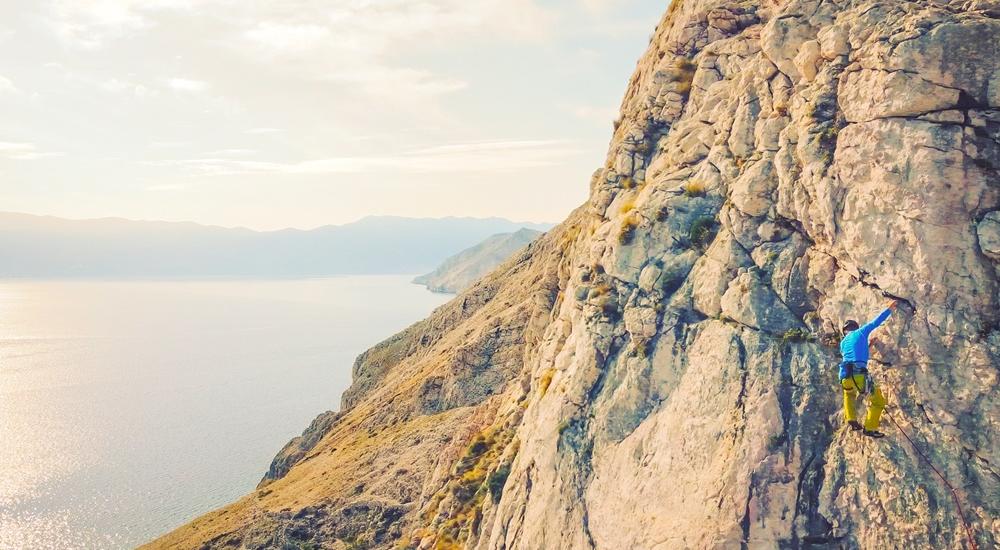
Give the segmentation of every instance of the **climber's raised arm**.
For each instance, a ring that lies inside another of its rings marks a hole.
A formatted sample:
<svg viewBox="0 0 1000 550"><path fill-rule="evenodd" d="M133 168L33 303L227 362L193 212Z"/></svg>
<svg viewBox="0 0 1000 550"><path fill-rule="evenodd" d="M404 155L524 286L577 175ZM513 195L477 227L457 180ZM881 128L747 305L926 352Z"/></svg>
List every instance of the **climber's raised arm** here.
<svg viewBox="0 0 1000 550"><path fill-rule="evenodd" d="M861 332L866 336L885 322L896 308L898 304L898 300L890 300L885 309L875 318L861 327L860 328Z"/></svg>

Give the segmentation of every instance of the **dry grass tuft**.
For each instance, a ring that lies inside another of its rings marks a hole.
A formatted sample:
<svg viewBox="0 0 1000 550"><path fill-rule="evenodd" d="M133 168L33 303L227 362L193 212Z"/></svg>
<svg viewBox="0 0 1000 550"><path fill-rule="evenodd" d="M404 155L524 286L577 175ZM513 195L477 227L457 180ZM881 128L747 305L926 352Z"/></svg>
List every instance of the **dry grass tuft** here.
<svg viewBox="0 0 1000 550"><path fill-rule="evenodd" d="M560 238L559 246L561 251L565 252L569 249L579 236L582 230L579 225L573 225L566 230Z"/></svg>
<svg viewBox="0 0 1000 550"><path fill-rule="evenodd" d="M541 396L545 395L552 382L555 373L555 369L550 368L543 372L539 380L539 391Z"/></svg>
<svg viewBox="0 0 1000 550"><path fill-rule="evenodd" d="M620 213L625 214L629 213L635 209L635 200L630 198L624 201L619 209Z"/></svg>
<svg viewBox="0 0 1000 550"><path fill-rule="evenodd" d="M591 289L589 295L590 298L595 299L605 295L609 293L611 289L610 285L606 283L601 283Z"/></svg>
<svg viewBox="0 0 1000 550"><path fill-rule="evenodd" d="M518 448L512 425L505 424L487 428L473 437L462 456L455 464L449 481L432 498L422 517L425 526L414 530L409 537L405 537L401 542L409 541L406 547L427 537L434 537L434 549L463 549L471 533L476 532L482 519L482 508L486 498L491 497L494 503L498 501L504 484L510 472L511 461Z"/></svg>
<svg viewBox="0 0 1000 550"><path fill-rule="evenodd" d="M681 58L676 61L670 72L676 83L675 87L675 91L686 98L690 93L693 84L693 80L697 69L697 65L687 59Z"/></svg>
<svg viewBox="0 0 1000 550"><path fill-rule="evenodd" d="M639 224L639 218L634 211L623 219L622 224L619 230L618 239L620 244L625 245L631 244L634 239L637 228Z"/></svg>
<svg viewBox="0 0 1000 550"><path fill-rule="evenodd" d="M687 197L700 197L706 195L706 187L704 183L698 180L692 180L685 183L682 188L684 193Z"/></svg>

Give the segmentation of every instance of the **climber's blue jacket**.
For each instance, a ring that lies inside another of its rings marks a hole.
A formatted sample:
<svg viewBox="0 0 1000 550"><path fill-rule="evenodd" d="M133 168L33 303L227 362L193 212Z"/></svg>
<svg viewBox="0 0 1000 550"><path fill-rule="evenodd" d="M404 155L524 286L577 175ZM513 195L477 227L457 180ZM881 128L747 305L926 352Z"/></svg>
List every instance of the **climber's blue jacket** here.
<svg viewBox="0 0 1000 550"><path fill-rule="evenodd" d="M869 358L869 343L868 338L871 332L885 322L891 316L892 310L887 308L871 321L857 329L847 334L842 340L840 344L840 349L842 354L843 360L840 366L840 379L845 379L848 375L848 367L855 363L866 363Z"/></svg>

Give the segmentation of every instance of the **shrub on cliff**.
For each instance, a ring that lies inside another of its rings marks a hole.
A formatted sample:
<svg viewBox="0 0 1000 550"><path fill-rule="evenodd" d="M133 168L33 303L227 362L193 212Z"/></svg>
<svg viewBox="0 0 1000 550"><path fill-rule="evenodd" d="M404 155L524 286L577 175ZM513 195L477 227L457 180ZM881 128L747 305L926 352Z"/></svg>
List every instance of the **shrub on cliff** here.
<svg viewBox="0 0 1000 550"><path fill-rule="evenodd" d="M713 217L707 216L703 216L695 219L690 226L688 238L691 246L697 248L704 248L711 242L715 235L716 225L716 221Z"/></svg>

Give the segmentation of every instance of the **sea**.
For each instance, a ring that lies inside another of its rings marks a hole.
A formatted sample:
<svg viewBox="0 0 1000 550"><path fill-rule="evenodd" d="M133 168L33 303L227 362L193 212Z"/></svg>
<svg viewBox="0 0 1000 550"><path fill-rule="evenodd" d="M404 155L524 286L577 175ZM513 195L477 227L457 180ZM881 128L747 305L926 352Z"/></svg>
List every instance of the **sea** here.
<svg viewBox="0 0 1000 550"><path fill-rule="evenodd" d="M0 281L0 549L117 549L134 547L253 490L279 449L322 411L338 409L341 392L349 386L354 358L361 352L423 317L450 298L410 283L412 276L352 276L322 279L258 281Z"/></svg>

